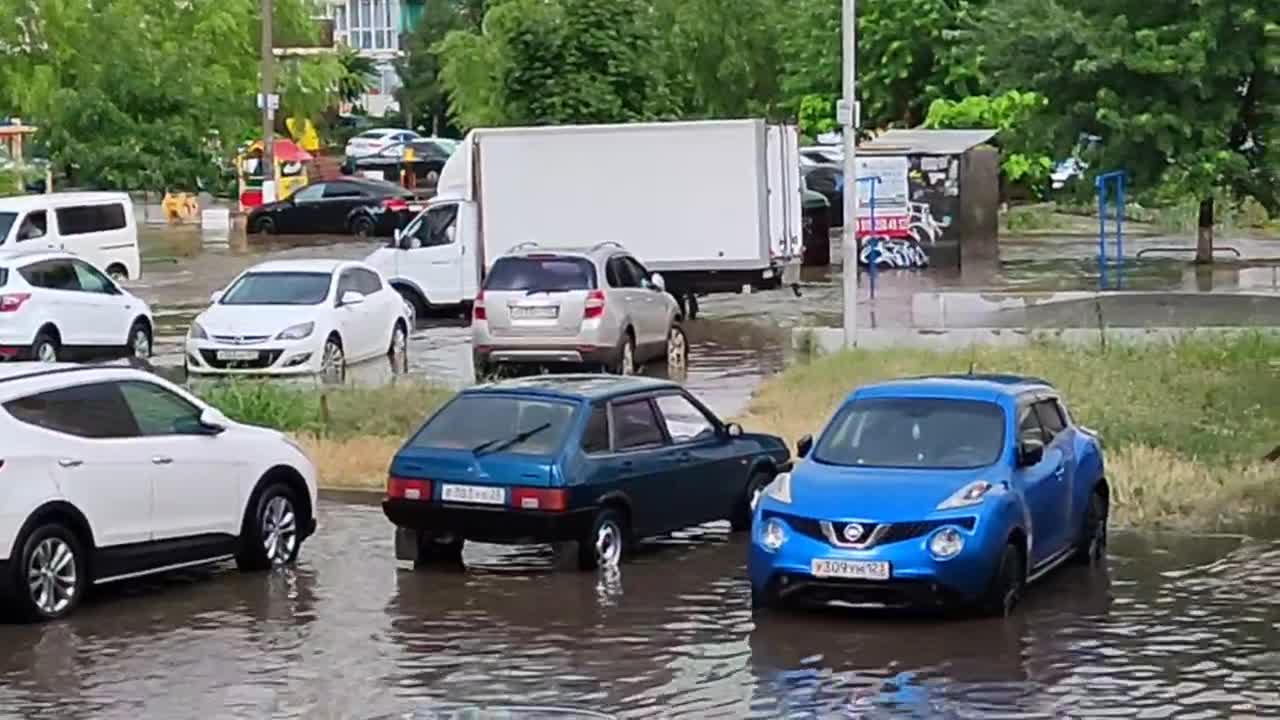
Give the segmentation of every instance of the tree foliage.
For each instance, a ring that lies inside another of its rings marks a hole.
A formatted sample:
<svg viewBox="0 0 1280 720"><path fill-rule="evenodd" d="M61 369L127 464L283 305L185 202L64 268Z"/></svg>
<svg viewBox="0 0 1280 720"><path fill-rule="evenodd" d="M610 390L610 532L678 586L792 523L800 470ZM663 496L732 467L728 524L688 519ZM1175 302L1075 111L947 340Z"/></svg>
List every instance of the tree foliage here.
<svg viewBox="0 0 1280 720"><path fill-rule="evenodd" d="M924 124L926 128L952 129L991 129L997 131L997 140L1002 150L1002 171L1005 178L1011 182L1028 186L1037 196L1044 193L1053 165L1052 158L1045 152L1046 145L1036 132L1038 117L1049 109L1049 100L1039 93L1011 90L998 96L972 95L957 102L939 98L931 103Z"/></svg>
<svg viewBox="0 0 1280 720"><path fill-rule="evenodd" d="M351 48L342 48L337 57L340 70L336 92L338 99L346 103L355 103L377 82L378 74L376 65L371 58L361 55Z"/></svg>
<svg viewBox="0 0 1280 720"><path fill-rule="evenodd" d="M422 117L437 135L442 127L448 126L450 114L448 94L440 79L441 63L438 46L448 33L456 30L479 31L490 0L439 0L427 3L422 19L404 39L404 57L396 64L402 86L398 93L399 104L411 123Z"/></svg>
<svg viewBox="0 0 1280 720"><path fill-rule="evenodd" d="M194 187L198 178L216 173L213 156L251 133L259 120L255 100L259 85L259 21L257 0L221 0L217 2L155 2L145 0L0 0L0 108L37 124L57 169L71 172L73 183L108 188ZM280 62L281 115L305 115L328 104L337 75L333 60ZM315 11L308 0L277 0L275 24L280 33L297 37L313 30L310 19Z"/></svg>

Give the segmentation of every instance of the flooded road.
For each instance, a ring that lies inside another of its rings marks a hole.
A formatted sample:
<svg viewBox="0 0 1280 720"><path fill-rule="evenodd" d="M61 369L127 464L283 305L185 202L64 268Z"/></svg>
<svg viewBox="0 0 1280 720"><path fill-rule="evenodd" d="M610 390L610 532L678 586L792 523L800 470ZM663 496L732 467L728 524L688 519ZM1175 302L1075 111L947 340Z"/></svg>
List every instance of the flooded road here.
<svg viewBox="0 0 1280 720"><path fill-rule="evenodd" d="M1205 538L1145 538L1117 532L1106 567L1065 569L1034 588L1018 614L1009 621L880 616L839 611L751 618L743 539L713 525L645 547L614 579L554 569L546 552L468 545L466 572L398 572L392 561L391 535L378 506L328 499L320 507L321 532L304 546L299 567L266 575L239 575L233 568L137 583L97 594L69 621L36 627L0 626L0 718L356 718L404 716L442 702L553 704L601 710L620 718L901 718L1092 717L1160 718L1277 717L1280 705L1280 545Z"/></svg>

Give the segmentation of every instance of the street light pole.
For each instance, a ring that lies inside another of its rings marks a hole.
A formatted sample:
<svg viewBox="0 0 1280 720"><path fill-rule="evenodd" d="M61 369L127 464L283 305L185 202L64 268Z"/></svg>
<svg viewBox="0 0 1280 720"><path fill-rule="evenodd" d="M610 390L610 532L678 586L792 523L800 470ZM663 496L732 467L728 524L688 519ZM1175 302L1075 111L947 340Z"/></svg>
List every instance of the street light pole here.
<svg viewBox="0 0 1280 720"><path fill-rule="evenodd" d="M263 190L264 200L274 199L274 109L271 104L274 91L273 17L273 0L260 0L261 22L261 86L263 150L262 161Z"/></svg>
<svg viewBox="0 0 1280 720"><path fill-rule="evenodd" d="M855 161L858 112L856 85L856 0L842 0L842 31L843 65L841 116L844 164L843 171L843 225L842 229L843 285L843 327L845 348L856 345L858 281L859 271L857 237L857 196L859 187Z"/></svg>

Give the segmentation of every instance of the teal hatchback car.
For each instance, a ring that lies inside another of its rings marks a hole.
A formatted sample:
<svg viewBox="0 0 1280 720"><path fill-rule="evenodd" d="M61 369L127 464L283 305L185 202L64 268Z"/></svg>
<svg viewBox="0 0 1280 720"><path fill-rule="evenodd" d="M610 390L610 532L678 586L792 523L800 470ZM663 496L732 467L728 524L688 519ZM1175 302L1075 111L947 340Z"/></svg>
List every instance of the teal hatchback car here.
<svg viewBox="0 0 1280 720"><path fill-rule="evenodd" d="M790 469L788 449L780 437L744 433L740 426L722 421L678 384L650 378L591 375L546 375L465 389L430 418L396 454L390 469L383 512L396 527L396 557L418 567L435 562L459 563L465 540L504 544L577 542L577 565L584 570L619 564L635 540L717 520L729 520L734 531L750 528L752 499L781 472Z"/></svg>

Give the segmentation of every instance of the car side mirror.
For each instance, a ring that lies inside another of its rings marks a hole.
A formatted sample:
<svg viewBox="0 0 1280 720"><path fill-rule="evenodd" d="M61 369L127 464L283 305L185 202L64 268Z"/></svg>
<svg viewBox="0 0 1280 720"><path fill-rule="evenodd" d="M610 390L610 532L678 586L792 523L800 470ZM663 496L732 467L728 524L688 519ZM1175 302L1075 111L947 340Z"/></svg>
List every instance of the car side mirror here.
<svg viewBox="0 0 1280 720"><path fill-rule="evenodd" d="M666 288L665 281L661 274L655 272L651 274L650 279L653 288L661 292L665 292Z"/></svg>
<svg viewBox="0 0 1280 720"><path fill-rule="evenodd" d="M198 420L199 432L203 434L207 434L214 435L219 434L226 430L229 425L229 420L219 411L213 408L205 408L201 413Z"/></svg>
<svg viewBox="0 0 1280 720"><path fill-rule="evenodd" d="M738 423L729 423L726 427L726 434L731 438L737 438L743 436L743 429Z"/></svg>
<svg viewBox="0 0 1280 720"><path fill-rule="evenodd" d="M1043 459L1045 447L1042 440L1034 438L1026 438L1020 442L1018 454L1018 464L1022 467L1027 467L1036 465Z"/></svg>
<svg viewBox="0 0 1280 720"><path fill-rule="evenodd" d="M807 434L798 440L796 447L797 453L797 457L802 458L806 457L812 449L814 442L813 437Z"/></svg>
<svg viewBox="0 0 1280 720"><path fill-rule="evenodd" d="M210 296L210 304L216 304L220 302L224 295L224 291L214 291Z"/></svg>
<svg viewBox="0 0 1280 720"><path fill-rule="evenodd" d="M345 291L340 298L339 306L348 306L359 305L365 301L365 296L359 292L353 291Z"/></svg>

